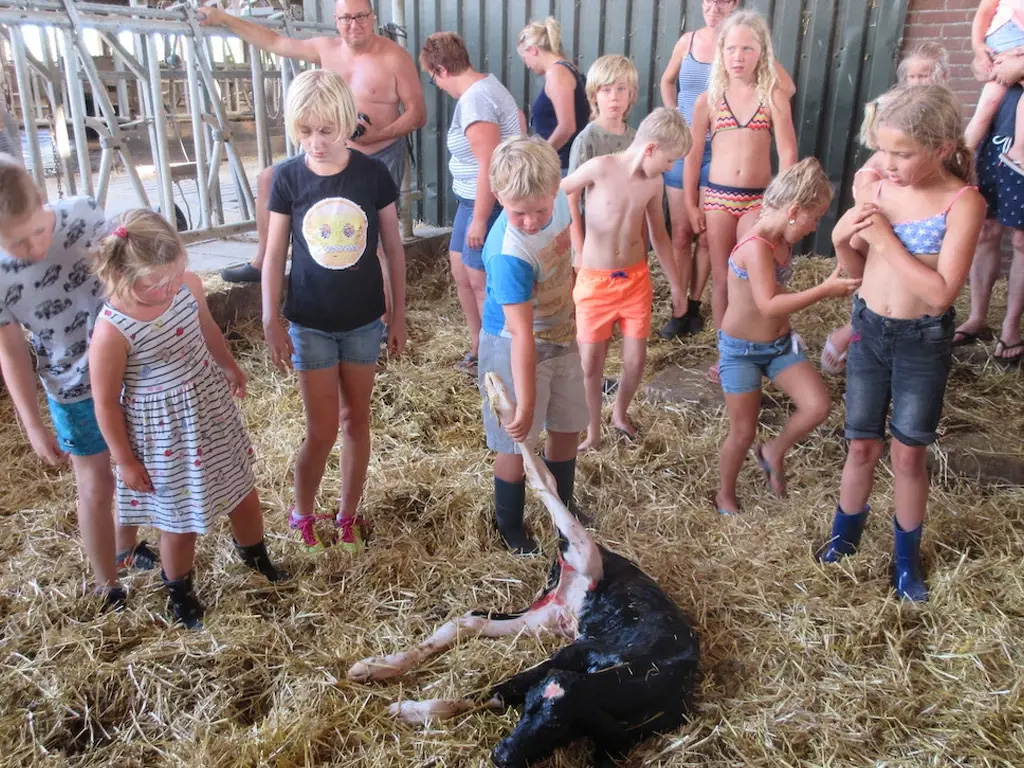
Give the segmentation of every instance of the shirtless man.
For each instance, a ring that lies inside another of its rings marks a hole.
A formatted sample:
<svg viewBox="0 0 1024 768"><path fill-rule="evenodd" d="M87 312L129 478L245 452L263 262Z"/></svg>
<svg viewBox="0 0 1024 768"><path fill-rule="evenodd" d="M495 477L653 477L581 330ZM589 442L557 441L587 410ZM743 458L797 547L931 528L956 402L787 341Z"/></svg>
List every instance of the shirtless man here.
<svg viewBox="0 0 1024 768"><path fill-rule="evenodd" d="M339 36L300 39L287 37L260 25L234 16L217 7L200 8L198 12L203 25L226 27L240 38L260 48L281 56L311 62L340 74L350 86L359 112L370 119L360 124L365 130L359 138L349 141L349 147L381 160L388 168L396 184L400 189L404 170L406 147L405 137L425 125L427 112L418 71L409 53L400 45L376 33L376 19L369 0L336 0L335 19ZM258 282L265 253L269 220L267 205L274 170L267 168L257 176L256 218L259 241L257 255L253 262L222 270L222 278L232 282Z"/></svg>
<svg viewBox="0 0 1024 768"><path fill-rule="evenodd" d="M623 371L612 414L612 423L618 433L629 441L637 440L637 430L626 414L643 374L651 322L653 292L649 276L643 230L645 218L655 252L670 285L675 314L684 312L686 292L681 285L664 219L662 174L689 151L692 138L684 120L677 110L662 107L654 111L641 122L631 146L621 153L596 157L583 164L562 182L561 188L568 196L586 190L588 221L573 298L576 305L577 336L580 348L590 420L586 439L579 447L580 451L598 448L601 438L602 372L613 328L617 322L623 336Z"/></svg>

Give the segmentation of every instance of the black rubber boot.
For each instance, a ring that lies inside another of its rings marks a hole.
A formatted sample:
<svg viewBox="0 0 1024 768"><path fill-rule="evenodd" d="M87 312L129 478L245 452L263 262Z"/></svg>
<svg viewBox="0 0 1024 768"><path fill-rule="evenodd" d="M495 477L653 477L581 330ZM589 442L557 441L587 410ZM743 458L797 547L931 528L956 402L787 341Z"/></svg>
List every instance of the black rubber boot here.
<svg viewBox="0 0 1024 768"><path fill-rule="evenodd" d="M116 562L118 570L125 568L138 571L147 571L155 569L159 562L159 556L153 549L149 547L146 541L142 539L133 548L116 554Z"/></svg>
<svg viewBox="0 0 1024 768"><path fill-rule="evenodd" d="M235 550L244 565L266 577L271 583L278 583L286 581L291 578L290 574L274 565L270 558L265 545L265 539L255 544L246 546L242 546L234 542Z"/></svg>
<svg viewBox="0 0 1024 768"><path fill-rule="evenodd" d="M701 314L701 302L693 299L688 299L688 309L685 317L687 321L687 326L683 333L685 335L693 335L701 332L704 328L704 319Z"/></svg>
<svg viewBox="0 0 1024 768"><path fill-rule="evenodd" d="M855 514L847 514L837 505L829 540L819 549L815 556L821 562L834 563L846 556L856 552L870 509L867 505L862 512Z"/></svg>
<svg viewBox="0 0 1024 768"><path fill-rule="evenodd" d="M174 618L189 629L203 629L203 623L204 609L194 592L192 572L180 579L174 580L168 580L165 574L161 569L161 579L168 592L170 611Z"/></svg>
<svg viewBox="0 0 1024 768"><path fill-rule="evenodd" d="M222 269L220 274L223 280L234 283L259 283L261 280L261 270L248 263L245 263Z"/></svg>
<svg viewBox="0 0 1024 768"><path fill-rule="evenodd" d="M124 587L117 583L116 585L100 587L97 591L102 600L101 613L105 613L109 611L117 612L121 612L126 609L128 596Z"/></svg>
<svg viewBox="0 0 1024 768"><path fill-rule="evenodd" d="M894 548L892 578L892 586L901 598L915 602L928 601L929 595L920 567L920 544L923 524L911 531L904 531L894 517Z"/></svg>
<svg viewBox="0 0 1024 768"><path fill-rule="evenodd" d="M672 339L678 336L684 335L687 331L689 318L687 314L678 317L672 316L658 332L659 337L666 339Z"/></svg>
<svg viewBox="0 0 1024 768"><path fill-rule="evenodd" d="M576 459L559 462L553 462L544 457L544 463L555 479L559 498L571 513L585 526L593 525L593 519L581 511L574 501L574 482Z"/></svg>
<svg viewBox="0 0 1024 768"><path fill-rule="evenodd" d="M537 552L539 548L535 540L526 533L523 523L525 503L525 479L513 484L494 477L494 486L496 524L501 537L508 548L519 554L532 554Z"/></svg>

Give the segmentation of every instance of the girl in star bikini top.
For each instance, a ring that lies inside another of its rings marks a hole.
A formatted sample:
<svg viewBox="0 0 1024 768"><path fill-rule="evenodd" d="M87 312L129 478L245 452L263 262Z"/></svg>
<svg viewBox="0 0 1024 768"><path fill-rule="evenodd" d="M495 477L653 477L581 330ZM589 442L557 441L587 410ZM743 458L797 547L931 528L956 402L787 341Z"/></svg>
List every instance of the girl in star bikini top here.
<svg viewBox="0 0 1024 768"><path fill-rule="evenodd" d="M790 332L789 315L827 297L849 296L861 281L842 277L838 266L823 283L793 294L785 287L791 274L791 247L812 232L833 198L830 183L818 160L809 157L781 173L766 189L762 209L743 216L738 227L749 231L732 250L728 260L728 304L718 336L720 377L731 427L721 450L720 469L721 484L714 504L721 515L737 513L736 478L756 434L763 376L771 379L794 401L796 409L778 437L755 448L755 456L777 496L786 493L784 458L789 449L825 419L831 406L823 380L807 359L798 338Z"/></svg>
<svg viewBox="0 0 1024 768"><path fill-rule="evenodd" d="M892 434L891 451L895 501L892 585L900 597L914 601L927 600L928 593L920 568L919 548L929 489L926 461L927 446L936 439L950 366L956 312L951 308L966 281L986 209L985 201L973 186L973 157L963 140L960 104L944 85L899 86L882 97L868 132L882 157L884 178L857 187L856 205L841 218L832 233L838 259L852 275L862 275L863 282L853 306L853 334L847 359L846 416L845 437L850 441L832 533L819 558L831 562L856 551L866 518L874 474L887 434Z"/></svg>

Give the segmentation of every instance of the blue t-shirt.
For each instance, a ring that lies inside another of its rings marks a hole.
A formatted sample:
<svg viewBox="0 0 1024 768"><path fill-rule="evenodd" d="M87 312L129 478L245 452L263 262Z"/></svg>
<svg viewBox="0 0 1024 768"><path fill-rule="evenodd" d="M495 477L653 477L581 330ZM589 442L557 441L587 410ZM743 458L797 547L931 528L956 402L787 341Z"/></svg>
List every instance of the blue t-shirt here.
<svg viewBox="0 0 1024 768"><path fill-rule="evenodd" d="M533 301L534 314L533 323L535 340L540 344L549 344L564 348L571 346L576 337L572 285L571 245L569 232L570 218L568 200L564 193L559 192L555 199L551 221L534 235L527 234L509 225L506 212L502 211L489 232L483 248L483 260L486 273L486 297L483 308L482 326L485 331L496 336L511 337L505 325L503 305Z"/></svg>

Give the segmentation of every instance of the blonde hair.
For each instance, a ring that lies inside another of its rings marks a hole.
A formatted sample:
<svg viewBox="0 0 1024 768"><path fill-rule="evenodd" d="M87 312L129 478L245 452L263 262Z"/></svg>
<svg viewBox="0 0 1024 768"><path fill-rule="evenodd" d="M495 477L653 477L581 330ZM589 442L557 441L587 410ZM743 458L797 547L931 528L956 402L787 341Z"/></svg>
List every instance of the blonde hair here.
<svg viewBox="0 0 1024 768"><path fill-rule="evenodd" d="M913 141L927 149L937 152L949 149L942 162L945 170L968 184L974 183L974 158L964 141L960 103L947 86L929 84L913 86L905 85L896 87L882 96L870 131L876 136L879 127L884 126L901 132Z"/></svg>
<svg viewBox="0 0 1024 768"><path fill-rule="evenodd" d="M350 88L341 76L329 69L304 70L292 82L288 89L285 112L285 122L290 137L297 145L300 141L299 124L312 121L337 127L340 141L347 140L355 131L358 121L356 108Z"/></svg>
<svg viewBox="0 0 1024 768"><path fill-rule="evenodd" d="M784 210L794 205L801 210L812 210L828 207L833 197L833 187L820 163L815 157L808 157L791 166L776 176L769 185L763 196L763 207L775 210Z"/></svg>
<svg viewBox="0 0 1024 768"><path fill-rule="evenodd" d="M550 52L560 56L563 55L561 35L561 25L555 18L549 16L542 22L532 21L520 32L517 47L536 47L542 50Z"/></svg>
<svg viewBox="0 0 1024 768"><path fill-rule="evenodd" d="M869 102L865 105L863 118L858 137L859 142L865 147L872 150L877 150L877 141L875 125L877 115L882 99L885 94Z"/></svg>
<svg viewBox="0 0 1024 768"><path fill-rule="evenodd" d="M932 67L930 78L932 83L942 85L948 84L950 77L949 55L942 45L928 40L914 47L900 62L897 69L897 81L901 84L906 84L910 62L915 59L922 59L932 62Z"/></svg>
<svg viewBox="0 0 1024 768"><path fill-rule="evenodd" d="M777 82L774 55L770 32L763 17L752 11L738 11L728 16L722 25L717 40L707 91L708 106L710 110L716 109L729 85L729 75L725 62L724 48L727 37L735 28L744 27L750 30L761 47L761 53L755 69L755 84L760 100L763 104L770 105L772 94Z"/></svg>
<svg viewBox="0 0 1024 768"><path fill-rule="evenodd" d="M638 91L638 75L636 67L631 60L623 56L615 54L608 54L600 57L592 64L587 73L585 91L590 106L591 116L596 118L599 113L597 102L597 94L602 87L610 86L620 79L625 79L631 91L630 101L623 115L623 120L627 118L630 111L636 100Z"/></svg>
<svg viewBox="0 0 1024 768"><path fill-rule="evenodd" d="M489 178L493 193L500 198L508 200L518 200L557 193L561 177L561 168L558 154L550 144L538 136L513 136L502 141L494 151L491 160Z"/></svg>
<svg viewBox="0 0 1024 768"><path fill-rule="evenodd" d="M671 155L681 157L688 153L692 145L692 139L689 127L681 114L678 110L665 107L659 107L654 110L640 123L634 140L634 144L653 142L661 149Z"/></svg>
<svg viewBox="0 0 1024 768"><path fill-rule="evenodd" d="M43 195L29 172L24 168L19 159L7 154L0 154L0 228L19 222L36 212L45 203Z"/></svg>
<svg viewBox="0 0 1024 768"><path fill-rule="evenodd" d="M174 263L185 256L185 249L176 232L164 217L149 209L132 209L121 214L110 221L110 231L100 242L94 255L93 271L103 283L108 296L125 296L136 282L156 269Z"/></svg>

